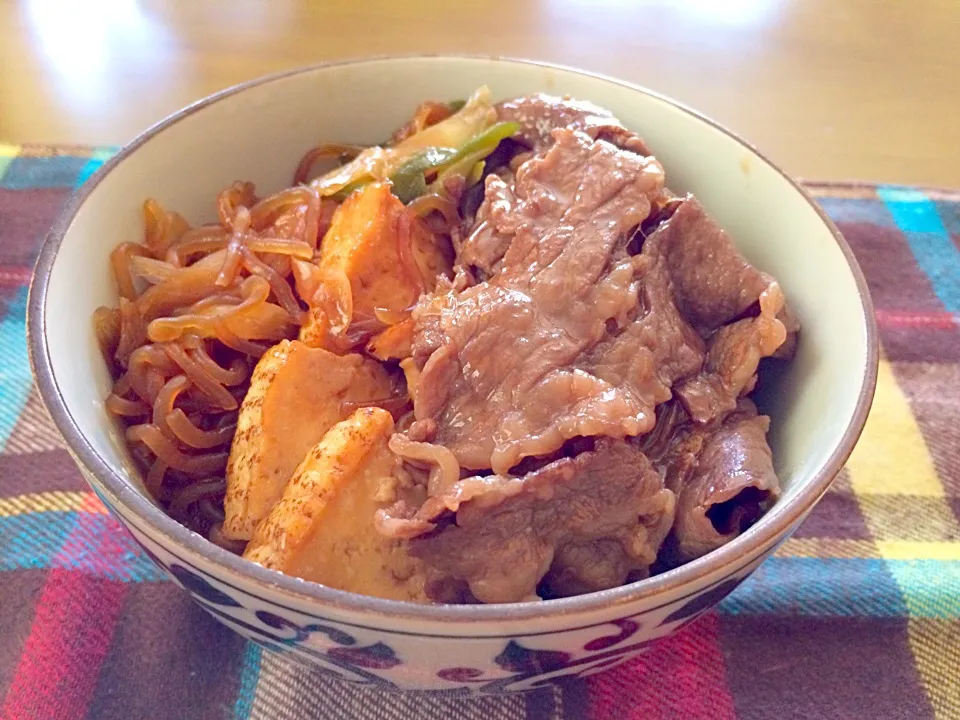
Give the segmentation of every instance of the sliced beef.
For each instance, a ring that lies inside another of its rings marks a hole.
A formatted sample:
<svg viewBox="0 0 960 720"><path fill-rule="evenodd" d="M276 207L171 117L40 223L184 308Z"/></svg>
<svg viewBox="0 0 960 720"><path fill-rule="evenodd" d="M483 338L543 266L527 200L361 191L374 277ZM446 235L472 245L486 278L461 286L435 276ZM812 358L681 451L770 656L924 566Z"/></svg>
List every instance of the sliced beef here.
<svg viewBox="0 0 960 720"><path fill-rule="evenodd" d="M524 457L545 455L558 449L566 439L578 436L627 436L646 432L654 425L653 399L630 388L620 388L591 371L599 366L603 375L612 365L589 351L607 337L609 326L624 326L639 304L638 262L625 252L628 233L649 214L650 200L662 190L663 173L656 161L620 149L576 131L566 129L554 131L555 145L519 168L511 201L503 194L503 211L489 217L496 234L510 239L494 277L465 289L425 297L416 309L415 358L422 367L414 403L417 420L434 419L439 430L435 441L451 449L463 468L487 469L503 475Z"/></svg>
<svg viewBox="0 0 960 720"><path fill-rule="evenodd" d="M754 318L745 318L720 328L709 339L705 366L702 372L685 380L676 387L676 393L690 415L696 422L704 424L717 420L737 406L738 398L752 392L756 384L756 375L761 358L773 355L787 340L787 329L779 318L783 310L785 301L778 284L773 281L759 297L760 314Z"/></svg>
<svg viewBox="0 0 960 720"><path fill-rule="evenodd" d="M674 299L680 312L687 321L705 337L718 328L738 318L757 302L762 292L772 284L773 279L750 265L738 251L730 238L707 213L698 200L692 196L687 196L660 227L646 240L645 247L657 246L657 253L666 257L669 274L673 284Z"/></svg>
<svg viewBox="0 0 960 720"><path fill-rule="evenodd" d="M677 197L664 186L663 172L641 141L608 113L591 105L542 95L502 103L499 118L520 122L523 150L503 174L488 174L474 225L457 246L457 275L420 300L414 311L413 364L405 370L414 400L414 422L390 443L428 495L419 506L399 504L377 515L380 533L409 541L412 552L430 566L430 594L439 601L505 602L570 595L612 587L646 576L656 560L658 569L691 560L727 542L751 525L780 493L765 435L769 424L749 400L762 357L791 357L799 325L776 282L749 264L694 197Z"/></svg>
<svg viewBox="0 0 960 720"><path fill-rule="evenodd" d="M663 373L671 371L670 363L679 364L674 370L672 380L685 379L674 389L693 419L701 423L717 421L736 407L738 398L752 391L760 358L773 355L790 356L799 324L786 306L782 292L774 279L747 263L729 238L694 197L688 196L672 208L672 212L643 242L641 256L657 259L665 268L666 283L652 284L660 292L667 286L672 301L664 301L657 295L663 319L672 312L698 331L707 343L706 362L701 372L689 373L693 361L682 362L684 356L668 348L657 365Z"/></svg>
<svg viewBox="0 0 960 720"><path fill-rule="evenodd" d="M751 526L779 495L779 483L772 464L772 454L766 438L770 418L757 414L756 407L746 399L718 427L704 428L691 423L677 425L665 452L653 460L664 475L666 487L677 495L676 517L668 544L669 559L676 565L697 558L725 544Z"/></svg>
<svg viewBox="0 0 960 720"><path fill-rule="evenodd" d="M517 137L506 142L518 142L536 151L544 150L554 143L553 131L562 128L584 132L592 138L604 140L622 149L644 156L652 154L641 139L622 125L611 113L588 102L538 94L506 101L497 106L498 120L519 122L521 129ZM509 244L509 236L494 232L495 223L490 222L491 216L498 217L501 222L512 205L511 187L516 179L511 168L518 165L503 166L501 173L487 175L485 183L485 197L477 212L473 231L468 233L458 260L462 265L479 271L485 278L494 274ZM528 151L516 157L515 161L530 156Z"/></svg>
<svg viewBox="0 0 960 720"><path fill-rule="evenodd" d="M655 561L657 551L673 523L674 497L643 454L624 441L602 440L591 450L570 458L562 458L520 478L502 477L468 478L447 491L445 499L423 507L416 517L390 518L393 527L402 537L405 523L442 523L434 533L410 541L410 550L431 568L429 586L442 602L456 599L441 595L465 582L474 597L483 602L511 602L534 599L540 584L554 597L619 586L633 570L643 572ZM449 513L456 510L455 523Z"/></svg>
<svg viewBox="0 0 960 720"><path fill-rule="evenodd" d="M518 122L521 129L516 139L534 150L542 150L553 143L553 130L567 128L587 133L592 139L604 139L619 147L646 156L652 154L640 138L628 130L609 111L587 102L541 94L536 94L502 102L497 107L498 120Z"/></svg>
<svg viewBox="0 0 960 720"><path fill-rule="evenodd" d="M671 387L677 380L697 374L703 366L705 347L704 342L681 314L674 301L668 249L663 243L647 243L632 264L638 280L638 304L625 323L614 329L586 353L580 366L625 394L630 394L637 403L651 409L672 397Z"/></svg>
<svg viewBox="0 0 960 720"><path fill-rule="evenodd" d="M488 278L500 270L500 263L508 248L515 232L510 232L510 216L516 201L512 190L500 176L493 174L486 177L484 198L477 212L475 226L463 242L457 260L460 265L478 270Z"/></svg>
<svg viewBox="0 0 960 720"><path fill-rule="evenodd" d="M784 326L786 334L786 338L783 343L771 356L771 357L781 360L789 360L793 358L796 352L798 335L801 328L799 319L792 309L790 305L785 302L784 306L778 314L777 318Z"/></svg>

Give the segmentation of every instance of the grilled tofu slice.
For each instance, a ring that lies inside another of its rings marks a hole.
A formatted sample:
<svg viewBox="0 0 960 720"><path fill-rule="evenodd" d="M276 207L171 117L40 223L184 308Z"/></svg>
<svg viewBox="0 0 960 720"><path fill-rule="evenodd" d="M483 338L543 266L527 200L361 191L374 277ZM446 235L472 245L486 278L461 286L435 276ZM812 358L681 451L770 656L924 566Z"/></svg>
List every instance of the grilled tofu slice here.
<svg viewBox="0 0 960 720"><path fill-rule="evenodd" d="M398 323L388 327L370 340L366 348L367 352L374 357L383 361L403 360L411 356L415 323L412 317L408 317Z"/></svg>
<svg viewBox="0 0 960 720"><path fill-rule="evenodd" d="M252 375L250 388L242 404L226 472L227 489L224 506L225 512L223 535L235 540L249 540L258 522L267 515L281 496L285 485L308 450L323 438L327 431L361 404L375 402L394 394L392 378L377 361L355 354L340 356L318 348L311 348L299 342L284 340L263 356Z"/></svg>
<svg viewBox="0 0 960 720"><path fill-rule="evenodd" d="M243 556L266 567L342 590L391 599L426 602L423 563L407 554L405 542L382 536L375 527L375 513L396 499L396 478L397 458L386 446L394 426L390 413L380 408L360 408L347 419L337 424L309 451L285 488L282 498L257 528Z"/></svg>
<svg viewBox="0 0 960 720"><path fill-rule="evenodd" d="M314 272L305 263L298 266L299 281L298 291L311 308L300 332L300 340L312 346L334 348L352 346L344 335L346 328L338 328L338 313L349 306L355 332L364 324L375 323L378 314L397 315L410 309L422 292L434 289L439 276L451 277L453 254L449 241L436 237L422 220L410 213L391 191L389 183L377 182L365 185L351 194L334 213L330 227L322 240ZM324 289L325 293L317 294L316 289Z"/></svg>
<svg viewBox="0 0 960 720"><path fill-rule="evenodd" d="M334 214L330 228L322 240L318 264L322 271L344 273L353 289L353 307L356 314L372 317L376 309L400 312L410 307L424 290L433 289L438 275L451 275L452 257L441 249L433 235L420 220L408 215L402 202L393 195L388 183L371 183L358 190L345 200Z"/></svg>

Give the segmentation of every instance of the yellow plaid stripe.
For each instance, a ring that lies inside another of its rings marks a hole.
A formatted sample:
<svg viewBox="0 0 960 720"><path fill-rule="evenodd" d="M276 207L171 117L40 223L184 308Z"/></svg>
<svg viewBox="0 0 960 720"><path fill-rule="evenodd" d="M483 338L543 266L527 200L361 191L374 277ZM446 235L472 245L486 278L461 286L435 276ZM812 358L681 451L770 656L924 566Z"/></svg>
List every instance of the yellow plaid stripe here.
<svg viewBox="0 0 960 720"><path fill-rule="evenodd" d="M33 388L14 428L10 435L5 450L5 454L23 454L55 450L63 447L63 443L49 415L43 407L37 389Z"/></svg>
<svg viewBox="0 0 960 720"><path fill-rule="evenodd" d="M1 180L10 164L20 153L20 146L0 143L0 178Z"/></svg>
<svg viewBox="0 0 960 720"><path fill-rule="evenodd" d="M45 145L25 144L20 146L19 153L21 157L38 158L52 158L59 157L82 158L90 157L92 153L92 148L88 147L55 146Z"/></svg>
<svg viewBox="0 0 960 720"><path fill-rule="evenodd" d="M881 360L874 404L862 436L847 465L850 472L853 490L859 496L867 494L901 495L905 494L935 497L943 497L944 493L932 461L906 397L898 385L889 361Z"/></svg>
<svg viewBox="0 0 960 720"><path fill-rule="evenodd" d="M30 513L78 511L84 509L99 511L100 506L93 492L59 491L51 491L4 498L0 498L0 517L11 517Z"/></svg>
<svg viewBox="0 0 960 720"><path fill-rule="evenodd" d="M809 192L812 197L817 198L825 197L830 198L857 199L875 199L877 195L875 186L868 184L836 184L828 182L812 183L804 182L805 189Z"/></svg>
<svg viewBox="0 0 960 720"><path fill-rule="evenodd" d="M851 486L880 557L892 561L960 561L960 524L946 500L944 488L907 397L897 382L893 366L885 359L881 359L874 405L862 436L847 465ZM960 630L955 622L916 616L923 590L913 586L908 577L892 572L909 610L908 639L921 679L938 719L955 718L960 710L960 656Z"/></svg>
<svg viewBox="0 0 960 720"><path fill-rule="evenodd" d="M880 555L887 560L924 560L947 561L960 561L960 542L932 541L891 540L876 542Z"/></svg>
<svg viewBox="0 0 960 720"><path fill-rule="evenodd" d="M908 622L908 639L917 667L922 678L936 718L940 720L954 720L960 716L960 632L960 624L954 621L940 620L928 618L911 618Z"/></svg>
<svg viewBox="0 0 960 720"><path fill-rule="evenodd" d="M776 556L783 558L877 559L881 558L880 553L876 545L872 540L864 539L852 539L811 537L809 538L789 538L777 551Z"/></svg>
<svg viewBox="0 0 960 720"><path fill-rule="evenodd" d="M787 558L857 559L960 561L960 543L947 541L883 540L878 541L863 539L817 538L790 538L777 550L776 557Z"/></svg>

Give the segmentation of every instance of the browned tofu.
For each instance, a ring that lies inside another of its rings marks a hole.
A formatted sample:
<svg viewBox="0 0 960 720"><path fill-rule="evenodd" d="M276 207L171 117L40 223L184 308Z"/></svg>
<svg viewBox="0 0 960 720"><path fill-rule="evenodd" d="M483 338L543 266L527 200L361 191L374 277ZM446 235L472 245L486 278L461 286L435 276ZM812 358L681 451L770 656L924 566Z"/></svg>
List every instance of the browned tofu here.
<svg viewBox="0 0 960 720"><path fill-rule="evenodd" d="M391 599L426 602L423 563L408 554L403 541L385 538L376 529L374 522L377 511L395 499L397 457L386 446L394 428L391 414L379 408L358 409L352 416L336 425L309 451L285 488L282 498L257 528L243 557L272 569L346 591Z"/></svg>
<svg viewBox="0 0 960 720"><path fill-rule="evenodd" d="M372 183L361 188L348 197L335 213L330 227L321 244L318 265L326 272L342 272L348 279L352 289L354 315L373 318L375 309L399 312L411 307L423 289L433 289L437 275L450 275L452 259L436 241L431 232L417 219L411 220L406 230L401 229L404 204L392 194L388 183ZM410 232L410 257L402 256L401 237L402 232Z"/></svg>
<svg viewBox="0 0 960 720"><path fill-rule="evenodd" d="M339 356L322 349L309 347L298 341L282 341L263 356L253 374L250 388L241 407L226 474L227 486L223 532L229 539L250 540L257 522L267 515L281 496L285 485L308 450L321 440L330 428L349 414L357 405L390 397L395 391L389 374L375 361L357 354Z"/></svg>
<svg viewBox="0 0 960 720"><path fill-rule="evenodd" d="M410 357L415 323L412 317L408 317L398 323L390 326L371 339L367 346L367 352L376 358L383 361L400 360Z"/></svg>

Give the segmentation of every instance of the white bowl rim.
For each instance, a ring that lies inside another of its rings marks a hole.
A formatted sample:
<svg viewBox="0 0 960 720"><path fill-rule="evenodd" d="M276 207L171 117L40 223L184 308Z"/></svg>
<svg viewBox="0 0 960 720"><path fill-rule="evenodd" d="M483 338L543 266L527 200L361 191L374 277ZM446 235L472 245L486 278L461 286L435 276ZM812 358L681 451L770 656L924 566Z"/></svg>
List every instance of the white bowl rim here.
<svg viewBox="0 0 960 720"><path fill-rule="evenodd" d="M245 592L244 582L265 587L298 603L331 607L389 618L451 623L508 622L531 618L543 619L600 610L695 586L711 574L739 566L737 561L777 542L826 491L852 451L864 427L876 387L879 358L878 332L869 287L850 247L832 221L806 190L747 141L712 119L657 92L616 78L554 63L501 56L458 54L412 54L368 56L314 64L278 72L229 87L199 100L155 123L122 148L73 194L43 244L31 279L27 307L28 351L41 398L73 456L95 477L107 499L157 532L165 544L178 549L180 555L198 555L217 568L219 581L224 575ZM574 73L620 86L671 105L722 132L754 154L784 178L813 207L843 253L855 281L860 298L867 343L867 363L854 412L836 448L819 470L788 503L778 502L751 528L724 546L673 570L619 587L568 598L507 604L473 605L429 605L371 597L335 589L270 570L231 553L176 522L133 487L101 458L84 436L66 404L53 373L46 333L45 307L51 270L60 246L82 204L108 174L146 142L188 116L233 95L270 82L331 67L412 60L440 62L465 60L525 65Z"/></svg>

